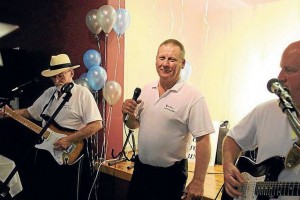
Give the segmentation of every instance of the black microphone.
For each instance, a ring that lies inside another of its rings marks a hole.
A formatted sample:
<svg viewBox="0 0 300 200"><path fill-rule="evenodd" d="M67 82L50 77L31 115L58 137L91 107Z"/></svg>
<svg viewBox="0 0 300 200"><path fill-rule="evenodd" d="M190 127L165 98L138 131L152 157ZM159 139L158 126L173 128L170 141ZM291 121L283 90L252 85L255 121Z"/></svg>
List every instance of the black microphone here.
<svg viewBox="0 0 300 200"><path fill-rule="evenodd" d="M74 83L73 82L69 82L69 83L64 84L61 89L62 94L63 93L67 93L70 92L73 87L74 87Z"/></svg>
<svg viewBox="0 0 300 200"><path fill-rule="evenodd" d="M141 90L140 88L136 88L134 91L134 93L132 99L136 101L137 101L138 97L140 96ZM127 114L125 114L124 123L126 124L129 118L129 115Z"/></svg>
<svg viewBox="0 0 300 200"><path fill-rule="evenodd" d="M292 103L292 99L290 95L288 90L282 86L280 82L277 78L272 78L274 79L269 80L267 84L267 89L268 87L269 92L274 93L279 97L289 102L290 103Z"/></svg>
<svg viewBox="0 0 300 200"><path fill-rule="evenodd" d="M34 84L39 82L39 78L36 78L32 80L20 85L21 86L18 86L11 90L13 92L24 88L28 86L29 85Z"/></svg>

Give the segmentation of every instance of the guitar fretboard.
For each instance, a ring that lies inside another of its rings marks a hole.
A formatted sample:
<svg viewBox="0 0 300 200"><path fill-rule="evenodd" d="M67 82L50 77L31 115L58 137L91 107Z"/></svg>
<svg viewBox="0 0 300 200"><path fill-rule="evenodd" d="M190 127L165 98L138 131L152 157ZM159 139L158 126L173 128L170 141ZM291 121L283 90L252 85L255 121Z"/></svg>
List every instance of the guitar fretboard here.
<svg viewBox="0 0 300 200"><path fill-rule="evenodd" d="M18 114L11 109L7 106L5 106L5 113L12 118L18 122L25 126L33 131L38 134L41 132L42 128L39 126L35 124L29 120ZM45 138L47 138L49 136L50 132L46 130L42 137Z"/></svg>
<svg viewBox="0 0 300 200"><path fill-rule="evenodd" d="M300 196L300 183L298 182L279 182L267 181L265 182L258 182L256 183L255 192L256 195L260 195L277 196Z"/></svg>

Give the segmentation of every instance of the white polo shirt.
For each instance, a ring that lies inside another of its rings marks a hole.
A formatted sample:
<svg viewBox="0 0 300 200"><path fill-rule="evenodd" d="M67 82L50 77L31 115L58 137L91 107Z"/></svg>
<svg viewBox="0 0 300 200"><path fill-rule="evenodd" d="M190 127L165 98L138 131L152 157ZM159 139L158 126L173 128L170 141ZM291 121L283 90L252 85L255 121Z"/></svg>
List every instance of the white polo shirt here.
<svg viewBox="0 0 300 200"><path fill-rule="evenodd" d="M65 103L61 110L55 118L54 120L61 126L67 128L78 130L83 127L87 124L94 121L102 120L102 118L97 105L93 96L91 92L86 88L80 85L75 84L71 91L72 95L69 101ZM40 116L44 107L49 101L56 90L55 86L49 88L34 102L32 106L27 109L32 117L40 122L42 119ZM52 115L63 100L65 93L58 99L57 93L56 91L55 96L43 113L52 116Z"/></svg>
<svg viewBox="0 0 300 200"><path fill-rule="evenodd" d="M137 117L140 122L138 142L139 159L145 164L149 164L154 166L167 167L172 165L177 161L187 158L188 148L188 143L190 140L191 134L195 137L197 137L214 132L214 130L205 100L201 93L195 88L183 81L179 80L173 87L160 97L159 98L158 86L158 82L152 83L144 87L141 92L140 98L142 102L138 108Z"/></svg>

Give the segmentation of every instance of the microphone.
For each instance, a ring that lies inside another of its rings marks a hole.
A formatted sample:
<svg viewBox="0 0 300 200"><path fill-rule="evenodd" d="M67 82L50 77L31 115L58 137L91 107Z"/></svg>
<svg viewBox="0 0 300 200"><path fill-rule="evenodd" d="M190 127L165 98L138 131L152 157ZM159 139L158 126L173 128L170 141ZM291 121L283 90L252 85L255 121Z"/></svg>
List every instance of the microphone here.
<svg viewBox="0 0 300 200"><path fill-rule="evenodd" d="M140 96L141 90L141 89L137 87L134 91L134 93L132 99L136 101L137 101L138 97ZM129 116L130 115L126 114L124 119L124 123L126 124L129 118Z"/></svg>
<svg viewBox="0 0 300 200"><path fill-rule="evenodd" d="M67 93L70 92L73 87L74 87L74 83L73 82L69 82L69 83L64 84L61 89L62 94L63 93Z"/></svg>
<svg viewBox="0 0 300 200"><path fill-rule="evenodd" d="M279 97L289 102L290 103L292 103L292 99L287 89L282 86L280 82L277 78L272 78L274 79L269 80L267 84L267 89L268 87L269 92L274 93Z"/></svg>
<svg viewBox="0 0 300 200"><path fill-rule="evenodd" d="M24 88L31 84L34 84L39 82L39 78L36 78L32 80L20 85L21 86L18 86L11 90L11 92L13 92Z"/></svg>

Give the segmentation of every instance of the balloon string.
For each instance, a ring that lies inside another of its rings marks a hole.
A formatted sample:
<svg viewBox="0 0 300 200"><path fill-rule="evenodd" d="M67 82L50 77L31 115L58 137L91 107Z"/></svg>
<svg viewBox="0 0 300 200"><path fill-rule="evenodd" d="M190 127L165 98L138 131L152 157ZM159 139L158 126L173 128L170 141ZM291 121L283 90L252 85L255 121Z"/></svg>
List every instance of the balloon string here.
<svg viewBox="0 0 300 200"><path fill-rule="evenodd" d="M208 38L209 29L210 29L207 19L208 7L208 0L206 0L205 9L204 23L205 23L207 27L206 34L205 44L207 44Z"/></svg>
<svg viewBox="0 0 300 200"><path fill-rule="evenodd" d="M106 34L105 37L105 66L103 66L106 70L107 64L107 46L108 34Z"/></svg>
<svg viewBox="0 0 300 200"><path fill-rule="evenodd" d="M99 159L99 144L98 146L99 140L99 134L98 133L100 132L97 132L95 136L95 141L96 139L95 143L96 147L96 157L95 161L98 161Z"/></svg>
<svg viewBox="0 0 300 200"><path fill-rule="evenodd" d="M118 23L118 31L117 35L119 38L120 34L120 25L122 24ZM119 13L121 8L120 3L121 5L120 1L121 0L118 1L118 5ZM117 16L117 21L119 17L119 16ZM118 15L118 11L117 14ZM120 15L121 15L121 14L120 13Z"/></svg>
<svg viewBox="0 0 300 200"><path fill-rule="evenodd" d="M95 34L96 42L97 40L97 45L99 52L100 53L101 53L100 46L100 40L97 34Z"/></svg>
<svg viewBox="0 0 300 200"><path fill-rule="evenodd" d="M184 14L183 10L184 6L184 0L181 0L181 23L180 32L181 36L183 32L184 20Z"/></svg>
<svg viewBox="0 0 300 200"><path fill-rule="evenodd" d="M172 20L170 32L169 37L171 37L173 32L174 22L174 15L172 7L172 0L170 0L170 11Z"/></svg>
<svg viewBox="0 0 300 200"><path fill-rule="evenodd" d="M106 112L105 100L106 99L102 98L103 112L102 119L103 117L102 121L103 119L103 141L101 153L101 157L100 159L106 160L105 143L106 145L106 118L105 120Z"/></svg>
<svg viewBox="0 0 300 200"><path fill-rule="evenodd" d="M114 81L116 81L117 73L119 59L120 51L120 38L118 35L117 37L118 51L116 57L115 69L114 76Z"/></svg>
<svg viewBox="0 0 300 200"><path fill-rule="evenodd" d="M107 129L107 136L106 136L107 138L105 148L105 156L108 148L109 140L108 140L110 132L111 123L112 113L112 106L109 106L108 114L107 119L108 117L107 121L107 125L106 123Z"/></svg>
<svg viewBox="0 0 300 200"><path fill-rule="evenodd" d="M156 0L153 0L152 3L152 15L155 16L154 14L155 10L155 2L154 1ZM152 22L150 22L149 27L149 31L152 36ZM151 21L152 21L152 20L151 19Z"/></svg>
<svg viewBox="0 0 300 200"><path fill-rule="evenodd" d="M94 156L96 157L96 161L99 160L99 136L98 138L99 134L97 133L94 138L95 142L94 140L94 144L96 147L96 155L93 155L94 158ZM96 93L95 91L96 102L98 106L99 100L99 91L98 91ZM105 121L102 122L105 123ZM94 163L95 165L95 160Z"/></svg>

